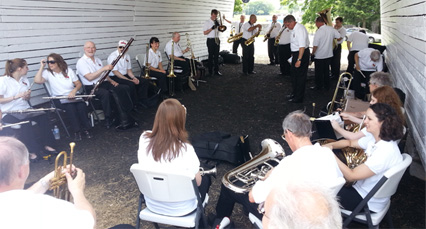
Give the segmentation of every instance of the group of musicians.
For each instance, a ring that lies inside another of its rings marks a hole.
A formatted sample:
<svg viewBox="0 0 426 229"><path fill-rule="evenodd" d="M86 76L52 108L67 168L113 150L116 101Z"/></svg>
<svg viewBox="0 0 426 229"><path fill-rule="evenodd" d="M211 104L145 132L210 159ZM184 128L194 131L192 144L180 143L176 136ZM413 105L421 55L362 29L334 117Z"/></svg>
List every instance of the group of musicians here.
<svg viewBox="0 0 426 229"><path fill-rule="evenodd" d="M395 143L402 137L403 121L391 105L379 101L371 106L365 113L367 117L362 138L328 144L329 148L341 148L349 145L365 149L368 157L366 162L354 169L349 168L333 155L328 148L314 145L310 142L311 124L308 117L300 111L290 113L283 121L283 137L294 152L291 156L287 156L268 175L266 180L258 182L248 194L236 194L223 186L216 209L218 217L230 216L235 202L242 203L248 210L259 218L268 216L263 212L257 212L258 203L265 201L276 183L285 178L292 179L289 174L296 172L300 179L315 179L331 188L335 178L343 176L349 181L359 181L354 186L346 187L339 192L340 200L343 207L352 210L366 195L385 171L403 160ZM82 86L87 93L93 90L94 97L100 100L104 112L106 127L110 128L116 119L119 123L117 129L124 130L138 125L130 114L147 98L150 80L135 76L132 71L130 55L122 53L128 46L128 41L120 40L115 51L108 58L108 64L104 66L101 59L95 57L96 45L90 41L84 43L84 55L76 62L77 74L71 69L60 55L53 53L40 61L40 67L33 81L38 84L49 83L50 95L61 99L54 99L55 106L66 111L76 140L81 140L82 136L92 139L85 101L75 96ZM282 28L275 15L267 34L270 61L270 65L281 64L281 74L291 74L293 92L288 96L290 102L299 103L303 101L308 67L311 57L316 61L316 87L330 87L324 78L328 78L328 67L331 63L333 54L332 43L333 39L342 40L342 35L336 30L325 25L323 18L317 18L316 23L318 31L314 40L314 50L310 53L307 29L291 15L286 15ZM49 122L45 112L18 112L30 109L31 85L27 77L28 66L25 60L17 58L6 62L6 75L0 78L0 104L2 121L6 123L15 123L25 120L31 121L21 125L17 136L29 149L31 159L35 159L42 152L56 152L54 137L49 127ZM189 150L192 162L197 159L192 147L187 140L187 134L185 130L186 108L175 99L166 99L160 106L155 119L153 130L144 132L140 139L139 158L148 158L166 167L168 163L186 159ZM250 15L249 21L244 23L243 15L237 29L243 33L240 43L243 48L243 74L254 74L254 45L252 41L262 27L257 21L256 15ZM218 54L220 46L218 35L220 25L217 21L218 11L212 9L210 17L204 24L203 31L206 36L209 55L209 73L219 75ZM162 56L160 51L158 38L152 37L149 42L150 49L145 58L146 67L150 70L150 74L157 79L157 84L163 93L167 92L166 73L162 66ZM190 48L182 49L179 44L180 34L175 32L165 47L165 52L168 58L173 58L175 64L181 67L186 74L189 70L189 62L183 56ZM377 61L381 55L372 50L368 50L355 55L357 66L362 57L368 61ZM381 211L390 198L372 198L370 207L371 211ZM199 186L203 181L193 163L175 163L172 165L185 170L188 165L196 175ZM185 206L185 213L194 210ZM287 61L291 56L291 66L287 65ZM171 140L164 145L163 139ZM279 47L275 46L277 36ZM178 211L170 210L174 214Z"/></svg>

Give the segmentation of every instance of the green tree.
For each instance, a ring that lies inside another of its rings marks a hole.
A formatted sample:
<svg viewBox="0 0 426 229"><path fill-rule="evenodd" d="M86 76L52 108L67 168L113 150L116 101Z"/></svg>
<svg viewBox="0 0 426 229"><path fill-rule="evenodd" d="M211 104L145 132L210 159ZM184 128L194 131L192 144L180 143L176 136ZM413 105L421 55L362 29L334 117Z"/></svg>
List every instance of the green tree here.
<svg viewBox="0 0 426 229"><path fill-rule="evenodd" d="M234 14L238 14L242 13L243 9L243 4L242 0L235 0L234 7Z"/></svg>
<svg viewBox="0 0 426 229"><path fill-rule="evenodd" d="M270 3L269 2L257 1L251 1L246 5L245 10L245 14L250 15L250 14L261 15L269 15L271 11L275 10L274 9L274 6Z"/></svg>

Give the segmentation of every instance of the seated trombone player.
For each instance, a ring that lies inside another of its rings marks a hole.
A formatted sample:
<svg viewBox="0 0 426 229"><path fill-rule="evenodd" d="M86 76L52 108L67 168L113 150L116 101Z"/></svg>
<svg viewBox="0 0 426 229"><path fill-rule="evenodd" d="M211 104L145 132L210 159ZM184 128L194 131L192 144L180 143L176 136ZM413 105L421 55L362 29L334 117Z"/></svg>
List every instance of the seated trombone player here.
<svg viewBox="0 0 426 229"><path fill-rule="evenodd" d="M185 49L183 51L179 43L180 39L180 34L177 32L173 32L172 35L172 39L168 42L166 44L164 51L169 58L169 59L174 58L174 65L176 66L180 66L182 69L182 74L184 75L188 75L190 71L190 67L189 60L184 57L184 54L190 50L189 46ZM172 51L172 46L174 47L173 52ZM174 45L172 44L174 41Z"/></svg>
<svg viewBox="0 0 426 229"><path fill-rule="evenodd" d="M49 173L24 191L24 186L28 177L30 169L29 164L29 154L27 149L23 143L16 139L11 137L0 137L0 167L4 168L0 177L0 215L3 217L0 221L0 228L59 228L94 228L96 218L94 209L84 195L85 181L85 174L80 168L72 168L77 173L73 179L69 171L65 171L68 188L73 198L73 203L58 199L44 194L49 188L49 181L54 177L54 172Z"/></svg>
<svg viewBox="0 0 426 229"><path fill-rule="evenodd" d="M70 127L75 136L74 140L80 142L82 133L87 138L93 138L89 131L91 127L87 113L86 105L82 99L78 100L74 98L82 85L73 70L71 69L60 55L52 52L47 58L40 61L40 67L34 78L34 82L40 84L48 82L50 87L50 93L52 97L63 96L67 96L69 99L54 99L55 106L66 111L66 114L71 123ZM47 69L44 68L47 64Z"/></svg>
<svg viewBox="0 0 426 229"><path fill-rule="evenodd" d="M284 157L276 167L267 173L264 180L258 180L248 194L240 194L234 192L222 185L220 194L216 209L216 218L230 217L235 203L239 203L243 205L246 210L261 219L263 215L257 211L258 204L264 202L274 185L283 181L291 178L292 174L296 174L301 177L317 181L330 188L334 186L336 179L343 176L336 162L333 152L329 149L322 147L318 144L312 145L310 139L312 126L308 116L301 111L294 111L287 115L282 124L283 130L283 139L285 139L293 152L291 155Z"/></svg>

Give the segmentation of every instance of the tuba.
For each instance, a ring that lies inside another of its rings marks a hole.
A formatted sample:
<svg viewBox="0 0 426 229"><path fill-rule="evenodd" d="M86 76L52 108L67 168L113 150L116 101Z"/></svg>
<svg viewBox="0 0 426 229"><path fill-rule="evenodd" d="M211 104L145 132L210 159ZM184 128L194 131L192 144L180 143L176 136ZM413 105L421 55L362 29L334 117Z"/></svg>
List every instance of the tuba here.
<svg viewBox="0 0 426 229"><path fill-rule="evenodd" d="M257 155L250 160L241 165L226 173L222 179L222 182L224 186L237 193L245 193L249 192L254 184L259 180L264 179L266 174L274 167L276 166L285 155L285 153L281 145L277 141L270 139L264 139L261 144L262 146L262 151Z"/></svg>
<svg viewBox="0 0 426 229"><path fill-rule="evenodd" d="M333 26L333 21L331 19L331 8L329 8L324 10L323 10L319 12L318 13L319 16L323 18L326 24L326 25L334 27ZM337 40L335 39L333 39L333 50L337 45Z"/></svg>
<svg viewBox="0 0 426 229"><path fill-rule="evenodd" d="M259 29L258 32L257 32L243 43L247 46L248 46L252 44L255 40L256 37L258 37L261 31L261 29Z"/></svg>
<svg viewBox="0 0 426 229"><path fill-rule="evenodd" d="M332 113L334 109L335 104L339 104L343 111L346 103L347 96L351 83L353 77L351 76L353 75L348 72L343 72L339 77L334 94L332 100L327 104L328 115ZM336 101L339 90L343 90L342 95L340 99L340 101Z"/></svg>
<svg viewBox="0 0 426 229"><path fill-rule="evenodd" d="M54 176L50 181L50 185L49 190L53 190L55 198L62 199L70 202L70 200L71 195L68 189L66 177L63 171L69 167L68 169L72 170L73 164L73 156L75 144L76 143L72 142L68 145L70 145L70 154L68 158L68 154L64 151L60 152L57 156L55 161L55 165ZM59 162L61 158L62 156L63 158L63 162L62 166L59 166ZM69 159L69 166L67 163L67 159Z"/></svg>

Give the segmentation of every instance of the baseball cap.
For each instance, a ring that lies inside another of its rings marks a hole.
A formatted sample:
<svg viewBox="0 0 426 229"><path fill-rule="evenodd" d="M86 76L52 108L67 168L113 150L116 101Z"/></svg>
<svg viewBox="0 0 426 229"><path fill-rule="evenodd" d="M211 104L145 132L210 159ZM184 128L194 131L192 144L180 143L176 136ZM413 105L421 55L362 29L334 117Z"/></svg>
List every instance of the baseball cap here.
<svg viewBox="0 0 426 229"><path fill-rule="evenodd" d="M127 45L127 41L125 40L121 40L118 42L118 46L121 47L123 47Z"/></svg>

